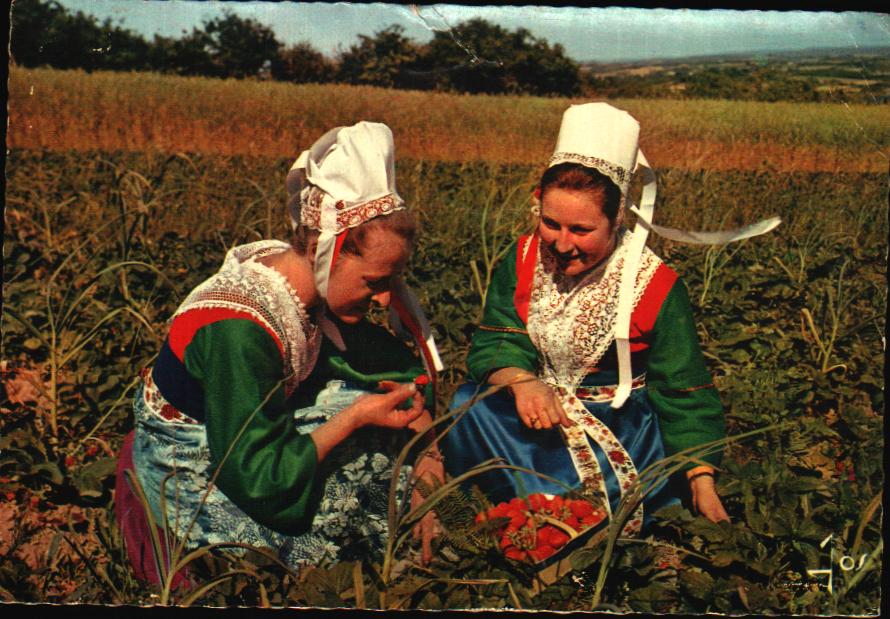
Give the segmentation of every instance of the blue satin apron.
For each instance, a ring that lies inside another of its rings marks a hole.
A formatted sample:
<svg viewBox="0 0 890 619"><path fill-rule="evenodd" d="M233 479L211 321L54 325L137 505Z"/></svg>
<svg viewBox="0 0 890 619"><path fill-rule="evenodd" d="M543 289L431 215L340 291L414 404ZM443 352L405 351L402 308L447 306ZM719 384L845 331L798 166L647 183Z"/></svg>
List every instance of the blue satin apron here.
<svg viewBox="0 0 890 619"><path fill-rule="evenodd" d="M524 426L517 413L514 400L508 389L502 389L487 397L475 402L441 441L447 473L453 476L459 475L476 465L495 457L503 458L507 463L527 468L554 478L574 489L580 486L580 478L560 430L555 427L548 430L534 430ZM644 386L633 390L621 409L611 409L609 402L583 402L585 408L613 433L639 472L666 456L657 419ZM476 484L494 504L534 493L564 495L567 491L565 487L539 476L508 469L496 469L471 478L465 485L467 489ZM588 438L588 443L596 458L603 476L612 513L616 510L621 497L620 484L610 462L609 454L595 441ZM645 497L643 503L643 532L651 523L653 513L665 506L680 502L663 481ZM467 403L491 386L467 382L459 388L451 402L451 411Z"/></svg>

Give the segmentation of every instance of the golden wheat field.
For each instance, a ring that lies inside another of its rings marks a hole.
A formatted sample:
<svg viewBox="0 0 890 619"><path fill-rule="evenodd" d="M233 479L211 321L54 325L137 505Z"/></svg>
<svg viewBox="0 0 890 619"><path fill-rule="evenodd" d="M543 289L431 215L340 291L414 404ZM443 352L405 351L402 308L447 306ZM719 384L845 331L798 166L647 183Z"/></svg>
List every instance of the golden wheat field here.
<svg viewBox="0 0 890 619"><path fill-rule="evenodd" d="M151 151L282 157L294 155L329 128L362 120L382 121L394 129L399 157L441 161L486 161L504 163L540 163L549 155L563 109L580 100L505 96L473 96L340 85L300 85L271 82L188 78L140 73L98 73L12 67L9 82L9 148ZM634 115L642 123L641 145L652 165L687 169L852 172L886 171L890 141L890 106L691 100L625 100L610 101Z"/></svg>

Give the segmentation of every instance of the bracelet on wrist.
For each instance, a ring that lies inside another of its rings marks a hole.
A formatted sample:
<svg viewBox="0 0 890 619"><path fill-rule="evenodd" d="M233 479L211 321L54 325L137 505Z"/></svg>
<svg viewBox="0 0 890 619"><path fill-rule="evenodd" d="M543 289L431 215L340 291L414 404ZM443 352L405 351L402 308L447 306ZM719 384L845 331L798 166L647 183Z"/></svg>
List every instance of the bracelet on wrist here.
<svg viewBox="0 0 890 619"><path fill-rule="evenodd" d="M712 478L714 478L714 473L710 471L703 471L695 474L689 477L688 480L690 483L694 480L700 477L704 476L708 476Z"/></svg>

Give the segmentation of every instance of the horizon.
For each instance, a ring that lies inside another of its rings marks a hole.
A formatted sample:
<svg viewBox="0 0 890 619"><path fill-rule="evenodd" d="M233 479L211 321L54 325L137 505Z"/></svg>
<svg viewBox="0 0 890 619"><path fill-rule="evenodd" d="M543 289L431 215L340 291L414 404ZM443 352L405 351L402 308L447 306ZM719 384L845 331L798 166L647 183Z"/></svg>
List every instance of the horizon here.
<svg viewBox="0 0 890 619"><path fill-rule="evenodd" d="M419 43L427 43L436 31L446 32L459 22L478 17L513 31L522 26L551 45L561 44L567 56L580 64L661 61L708 56L762 55L810 51L890 47L890 15L879 13L710 9L650 9L626 7L587 8L539 6L469 6L441 4L416 7L394 4L233 2L181 0L146 0L137 3L130 0L57 0L70 13L80 12L133 31L149 40L155 35L177 38L227 11L270 27L279 41L288 46L305 40L329 58L356 43L359 35L371 35L393 24L403 27L405 36Z"/></svg>

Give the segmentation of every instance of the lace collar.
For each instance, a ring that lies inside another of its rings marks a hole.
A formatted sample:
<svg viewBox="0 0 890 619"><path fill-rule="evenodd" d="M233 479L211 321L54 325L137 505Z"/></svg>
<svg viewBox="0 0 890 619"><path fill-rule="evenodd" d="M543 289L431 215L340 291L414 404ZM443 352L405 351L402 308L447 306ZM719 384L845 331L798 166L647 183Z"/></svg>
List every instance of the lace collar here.
<svg viewBox="0 0 890 619"><path fill-rule="evenodd" d="M539 247L529 304L528 334L539 353L540 363L539 373L545 381L574 390L597 365L614 338L614 329L621 275L631 235L625 230L620 230L614 253L596 268L577 276L566 276L557 269L555 260L546 248ZM638 302L661 261L645 247L636 278L634 305Z"/></svg>
<svg viewBox="0 0 890 619"><path fill-rule="evenodd" d="M290 246L285 242L269 240L256 242L232 248L227 254L222 266L218 272L193 290L175 313L173 318L194 308L222 307L246 312L275 333L282 345L286 378L285 388L288 396L293 392L297 385L307 377L316 363L321 341L319 329L311 319L302 301L284 276L276 270L259 262L259 258L288 250Z"/></svg>

